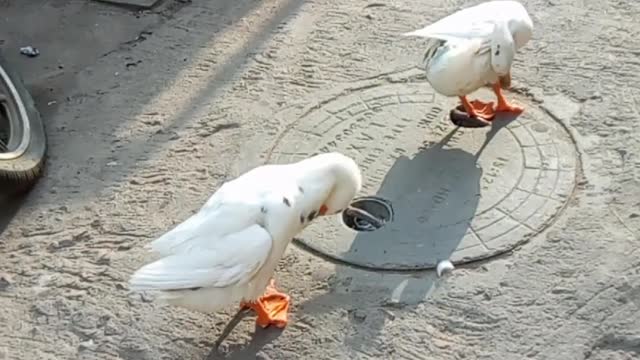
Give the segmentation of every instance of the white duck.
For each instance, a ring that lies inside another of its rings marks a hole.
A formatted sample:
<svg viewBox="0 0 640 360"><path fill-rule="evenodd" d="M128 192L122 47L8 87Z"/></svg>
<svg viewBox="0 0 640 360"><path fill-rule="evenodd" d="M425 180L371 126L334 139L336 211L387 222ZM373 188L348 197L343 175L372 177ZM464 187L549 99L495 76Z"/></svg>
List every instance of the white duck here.
<svg viewBox="0 0 640 360"><path fill-rule="evenodd" d="M501 91L502 87L506 88L510 86L511 79L510 68L516 52L532 38L533 24L524 6L516 1L491 1L461 10L438 21L422 29L403 34L405 36L416 36L430 39L424 58L428 81L436 91L446 96L458 96L467 114L484 122L492 120L497 112L521 113L525 108L508 103ZM493 102L486 103L476 100L469 102L465 96L485 85L491 85L497 97L497 107L493 109Z"/></svg>
<svg viewBox="0 0 640 360"><path fill-rule="evenodd" d="M353 160L339 153L325 153L291 164L260 166L223 185L198 212L150 244L151 249L160 254L162 258L139 269L131 276L130 285L133 291L159 291L159 298L171 304L202 312L215 312L234 302L241 302L243 308L251 308L258 313L257 324L264 327L271 324L283 328L287 323L289 296L276 290L272 278L275 268L292 238L318 216L337 214L347 208L362 185L361 171Z"/></svg>

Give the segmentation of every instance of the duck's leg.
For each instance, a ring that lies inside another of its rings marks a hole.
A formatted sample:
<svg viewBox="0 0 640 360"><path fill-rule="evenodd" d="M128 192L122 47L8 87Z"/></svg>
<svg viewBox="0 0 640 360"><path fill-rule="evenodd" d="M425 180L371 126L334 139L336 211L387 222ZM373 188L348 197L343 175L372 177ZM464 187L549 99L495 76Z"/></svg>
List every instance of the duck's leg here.
<svg viewBox="0 0 640 360"><path fill-rule="evenodd" d="M273 325L279 328L284 328L288 322L288 310L290 302L290 297L287 295L278 291L275 287L273 278L266 289L265 294L254 302L246 302L241 303L241 308L249 308L253 310L257 313L257 318L256 323L263 328L265 328L270 325Z"/></svg>
<svg viewBox="0 0 640 360"><path fill-rule="evenodd" d="M511 75L509 71L506 76L500 76L498 79L499 84L502 89L509 89L511 86Z"/></svg>
<svg viewBox="0 0 640 360"><path fill-rule="evenodd" d="M495 112L493 109L493 102L486 103L479 100L474 100L470 102L467 100L466 96L461 96L460 99L464 108L466 112L469 117L476 118L483 122L487 123L491 121L495 116Z"/></svg>
<svg viewBox="0 0 640 360"><path fill-rule="evenodd" d="M495 110L497 112L506 112L510 113L519 114L524 111L524 107L517 105L508 103L503 94L502 95L501 80L492 86L494 92L496 96L498 101L497 106Z"/></svg>

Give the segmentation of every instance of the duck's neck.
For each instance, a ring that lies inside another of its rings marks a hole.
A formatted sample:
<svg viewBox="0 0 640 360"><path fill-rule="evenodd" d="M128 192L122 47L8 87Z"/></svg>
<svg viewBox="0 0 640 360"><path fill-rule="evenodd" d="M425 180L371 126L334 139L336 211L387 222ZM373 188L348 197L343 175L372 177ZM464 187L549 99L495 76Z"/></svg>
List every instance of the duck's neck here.
<svg viewBox="0 0 640 360"><path fill-rule="evenodd" d="M328 177L325 172L320 171L316 173L310 172L298 181L300 195L298 198L298 203L301 211L308 213L312 211L319 211L321 207L328 198L333 190L336 181L331 177Z"/></svg>

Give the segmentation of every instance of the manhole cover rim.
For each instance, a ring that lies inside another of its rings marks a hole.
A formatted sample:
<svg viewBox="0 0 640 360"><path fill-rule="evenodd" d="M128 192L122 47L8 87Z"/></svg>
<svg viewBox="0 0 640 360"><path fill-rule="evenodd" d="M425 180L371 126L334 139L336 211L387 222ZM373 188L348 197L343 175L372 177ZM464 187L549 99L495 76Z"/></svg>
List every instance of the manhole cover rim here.
<svg viewBox="0 0 640 360"><path fill-rule="evenodd" d="M512 241L510 245L504 248L497 248L482 254L477 254L471 257L463 256L451 259L453 263L457 264L483 260L514 250L549 227L561 216L573 197L577 180L582 172L582 166L573 135L566 125L561 120L544 113L546 119L558 124L563 129L563 138L571 145L573 166L568 172L572 173L571 188L567 197L562 200L558 200L561 204L540 226L534 229L520 239ZM349 90L340 90L324 97L319 102L317 96L311 98L315 101L303 111L278 137L271 146L266 157L266 163L278 158L276 151L287 134L294 130L304 118L315 111L319 110L344 96L349 96L355 92L364 91L387 86L399 86L396 82L367 81L365 85L358 85ZM303 242L305 247L320 255L332 261L374 270L385 270L394 271L431 269L436 267L438 261L430 261L425 258L425 262L407 264L374 262L343 258L344 253L327 253L325 249L315 244L320 244L312 239L307 240L308 235L297 240ZM424 86L426 90L431 90L425 81L406 80L407 85ZM339 226L353 234L361 234L363 233L348 228L343 224L339 215ZM537 111L545 112L535 104L528 102L529 107L535 107ZM492 209L487 209L474 215L472 219ZM360 197L379 194L362 193ZM510 196L511 189L500 201ZM515 137L512 128L507 127L508 131ZM525 199L519 206L526 204ZM525 98L521 95L515 95L520 98ZM522 178L523 172L517 175ZM541 208L548 205L543 204Z"/></svg>

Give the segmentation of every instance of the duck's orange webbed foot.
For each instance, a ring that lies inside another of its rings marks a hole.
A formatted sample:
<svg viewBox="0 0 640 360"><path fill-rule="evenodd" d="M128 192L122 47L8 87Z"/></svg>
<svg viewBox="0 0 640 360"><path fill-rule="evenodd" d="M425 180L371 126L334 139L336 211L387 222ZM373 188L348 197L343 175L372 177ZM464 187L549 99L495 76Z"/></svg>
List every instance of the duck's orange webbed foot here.
<svg viewBox="0 0 640 360"><path fill-rule="evenodd" d="M512 103L507 103L506 101L503 103L498 103L498 104L496 108L496 112L505 112L514 114L518 115L524 112L525 108L522 106Z"/></svg>
<svg viewBox="0 0 640 360"><path fill-rule="evenodd" d="M493 108L494 102L485 102L478 100L469 101L464 96L460 98L465 111L469 117L478 119L483 122L488 123L495 117L495 112Z"/></svg>
<svg viewBox="0 0 640 360"><path fill-rule="evenodd" d="M287 295L276 290L274 283L276 283L272 279L266 289L265 294L254 302L241 302L241 308L249 308L253 310L257 313L257 318L256 323L263 328L273 325L279 328L284 328L288 322L288 312L290 301L290 297Z"/></svg>
<svg viewBox="0 0 640 360"><path fill-rule="evenodd" d="M497 106L495 110L497 112L505 112L515 114L517 115L522 113L525 108L519 105L508 102L502 93L500 82L493 85L493 89L498 101Z"/></svg>

